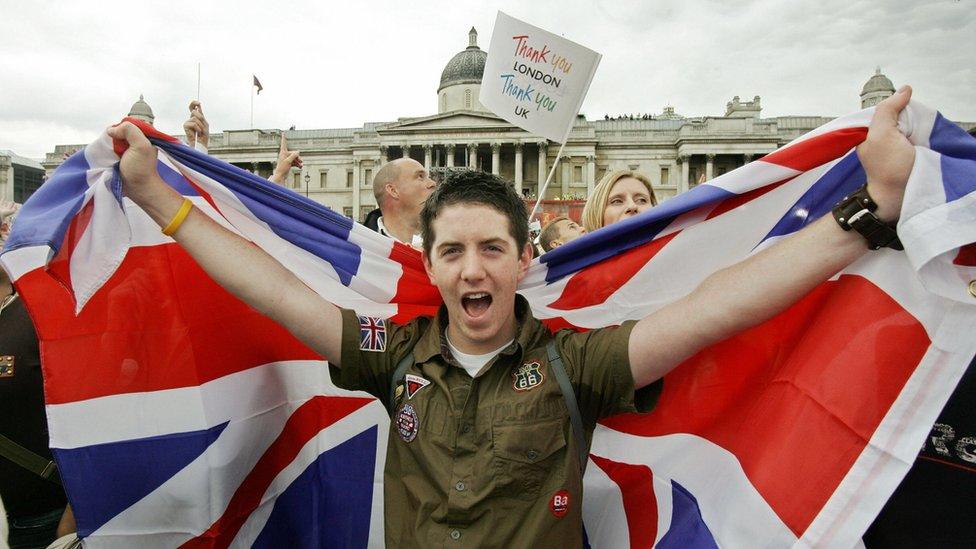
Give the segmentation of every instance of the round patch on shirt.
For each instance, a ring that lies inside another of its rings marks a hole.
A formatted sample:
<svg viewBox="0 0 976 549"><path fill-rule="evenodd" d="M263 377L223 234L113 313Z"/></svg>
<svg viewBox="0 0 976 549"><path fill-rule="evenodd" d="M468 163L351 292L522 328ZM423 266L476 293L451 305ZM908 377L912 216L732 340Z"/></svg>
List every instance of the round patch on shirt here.
<svg viewBox="0 0 976 549"><path fill-rule="evenodd" d="M419 429L419 418L413 406L409 404L404 404L397 413L395 421L397 431L402 440L408 443L413 441L417 436Z"/></svg>
<svg viewBox="0 0 976 549"><path fill-rule="evenodd" d="M557 518L562 518L567 514L570 504L570 496L568 490L559 490L551 497L550 505L552 514Z"/></svg>

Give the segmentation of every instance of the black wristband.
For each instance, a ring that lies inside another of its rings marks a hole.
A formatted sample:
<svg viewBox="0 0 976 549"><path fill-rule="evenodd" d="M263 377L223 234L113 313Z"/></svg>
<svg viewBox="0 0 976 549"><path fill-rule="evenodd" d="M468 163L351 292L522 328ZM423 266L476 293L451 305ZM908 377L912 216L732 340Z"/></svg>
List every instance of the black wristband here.
<svg viewBox="0 0 976 549"><path fill-rule="evenodd" d="M887 247L897 250L904 250L895 228L881 221L873 212L877 210L877 205L869 195L866 184L853 193L843 198L832 210L833 216L842 229L846 231L854 230L863 236L868 242L870 249L876 250L882 247Z"/></svg>

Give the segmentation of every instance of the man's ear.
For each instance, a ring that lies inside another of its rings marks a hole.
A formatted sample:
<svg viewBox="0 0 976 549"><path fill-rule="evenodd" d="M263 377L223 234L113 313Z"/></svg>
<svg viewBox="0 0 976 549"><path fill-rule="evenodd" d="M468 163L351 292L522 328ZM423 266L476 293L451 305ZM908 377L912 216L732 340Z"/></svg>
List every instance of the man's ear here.
<svg viewBox="0 0 976 549"><path fill-rule="evenodd" d="M386 191L390 196L394 198L399 199L399 192L396 186L392 183L387 183L385 186Z"/></svg>
<svg viewBox="0 0 976 549"><path fill-rule="evenodd" d="M553 239L548 243L549 251L563 244L563 242L559 239Z"/></svg>
<svg viewBox="0 0 976 549"><path fill-rule="evenodd" d="M533 258L533 244L529 241L524 247L518 261L517 281L521 281L526 275Z"/></svg>
<svg viewBox="0 0 976 549"><path fill-rule="evenodd" d="M429 256L426 250L422 250L422 261L426 272L432 285L436 285L433 271Z"/></svg>

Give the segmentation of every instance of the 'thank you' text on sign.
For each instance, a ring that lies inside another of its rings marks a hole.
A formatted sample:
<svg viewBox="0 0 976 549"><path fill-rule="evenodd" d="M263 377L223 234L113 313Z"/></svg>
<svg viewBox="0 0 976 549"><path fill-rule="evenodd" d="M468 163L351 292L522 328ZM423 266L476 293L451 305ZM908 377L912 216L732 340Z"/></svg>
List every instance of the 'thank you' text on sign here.
<svg viewBox="0 0 976 549"><path fill-rule="evenodd" d="M560 143L565 143L602 55L580 45L499 12L493 31L480 92L480 100L483 105L506 120L530 132Z"/></svg>

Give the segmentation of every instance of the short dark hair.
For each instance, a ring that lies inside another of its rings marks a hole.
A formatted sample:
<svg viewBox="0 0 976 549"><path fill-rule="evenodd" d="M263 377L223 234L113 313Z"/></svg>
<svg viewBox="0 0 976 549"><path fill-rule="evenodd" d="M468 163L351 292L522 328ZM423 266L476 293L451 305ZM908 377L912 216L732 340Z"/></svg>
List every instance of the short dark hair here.
<svg viewBox="0 0 976 549"><path fill-rule="evenodd" d="M429 255L434 242L433 222L445 207L457 204L479 204L495 209L509 220L509 231L515 242L520 255L528 241L528 212L524 202L515 191L512 185L496 175L472 170L467 170L450 174L433 192L426 200L420 214L421 233L423 240L424 251Z"/></svg>
<svg viewBox="0 0 976 549"><path fill-rule="evenodd" d="M553 240L558 240L561 236L561 231L557 226L559 222L569 220L568 216L558 216L547 223L540 233L539 242L544 251L548 252L554 249L550 245Z"/></svg>

